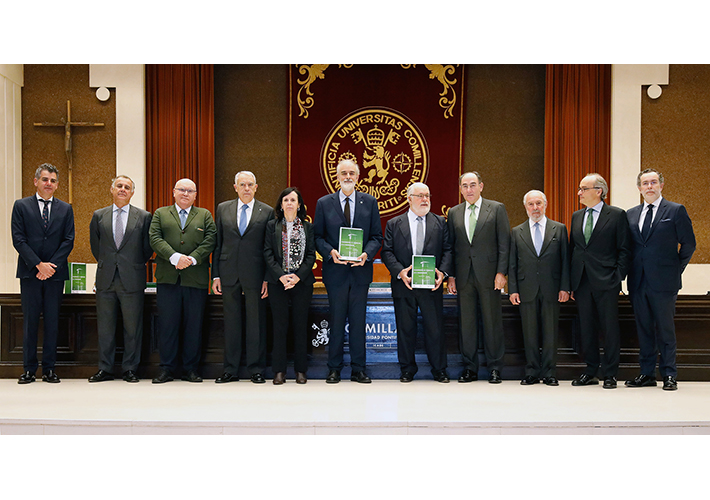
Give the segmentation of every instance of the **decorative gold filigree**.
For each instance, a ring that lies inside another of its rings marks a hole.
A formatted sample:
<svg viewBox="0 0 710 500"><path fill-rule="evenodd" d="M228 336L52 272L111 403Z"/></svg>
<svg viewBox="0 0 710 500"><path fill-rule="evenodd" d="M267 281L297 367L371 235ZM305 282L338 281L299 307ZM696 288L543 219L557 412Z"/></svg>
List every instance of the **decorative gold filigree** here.
<svg viewBox="0 0 710 500"><path fill-rule="evenodd" d="M297 99L300 110L299 117L303 116L304 120L308 118L308 111L314 104L313 93L310 89L310 85L318 79L325 79L325 71L329 65L327 64L316 64L314 65L301 65L299 68L299 73L303 75L308 75L302 80L297 80L297 84L301 85L297 95ZM338 67L351 68L353 64L339 64ZM302 93L305 89L306 98L302 98Z"/></svg>
<svg viewBox="0 0 710 500"><path fill-rule="evenodd" d="M451 75L455 73L455 67L452 65L440 65L428 64L424 66L431 71L429 77L431 79L436 79L442 84L444 88L440 94L439 104L444 110L444 117L447 119L453 116L453 109L455 106L457 100L453 85L457 83L457 79L451 80L447 78L447 74ZM416 64L401 64L401 68L408 69L416 67ZM449 90L451 90L452 96L450 100L448 94Z"/></svg>

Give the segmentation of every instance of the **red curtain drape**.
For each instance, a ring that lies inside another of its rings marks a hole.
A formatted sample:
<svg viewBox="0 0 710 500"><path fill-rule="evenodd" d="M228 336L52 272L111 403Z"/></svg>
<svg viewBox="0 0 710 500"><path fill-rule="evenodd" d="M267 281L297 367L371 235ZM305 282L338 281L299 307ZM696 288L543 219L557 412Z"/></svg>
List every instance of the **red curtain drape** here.
<svg viewBox="0 0 710 500"><path fill-rule="evenodd" d="M586 174L595 172L601 174L610 186L611 98L611 65L563 65L547 65L545 118L544 190L548 199L547 217L565 223L569 229L572 213L580 207L577 194L579 182Z"/></svg>
<svg viewBox="0 0 710 500"><path fill-rule="evenodd" d="M146 155L146 209L152 212L157 208L174 203L172 189L176 181L182 178L190 178L196 183L198 191L196 205L214 212L215 197L214 150L214 65L146 65Z"/></svg>

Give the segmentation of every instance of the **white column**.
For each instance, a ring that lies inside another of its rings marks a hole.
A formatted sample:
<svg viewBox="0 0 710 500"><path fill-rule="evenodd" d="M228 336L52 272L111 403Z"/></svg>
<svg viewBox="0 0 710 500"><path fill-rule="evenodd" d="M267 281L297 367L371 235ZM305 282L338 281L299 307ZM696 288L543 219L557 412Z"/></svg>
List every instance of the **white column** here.
<svg viewBox="0 0 710 500"><path fill-rule="evenodd" d="M21 89L23 85L23 64L0 64L0 169L3 181L0 186L0 209L3 213L0 217L0 293L19 293L19 280L15 278L17 261L17 253L12 245L11 228L11 214L14 201L22 196L22 125L21 102Z"/></svg>
<svg viewBox="0 0 710 500"><path fill-rule="evenodd" d="M146 170L145 163L146 147L145 138L146 134L145 123L146 116L145 109L145 74L144 65L114 65L92 64L89 68L89 85L93 88L103 87L115 88L116 110L116 173L130 176L136 184L136 191L130 203L145 209L146 199Z"/></svg>
<svg viewBox="0 0 710 500"><path fill-rule="evenodd" d="M636 183L636 178L641 169L641 110L643 85L669 85L669 64L640 64L638 65L612 65L611 153L611 203L624 209L628 209L639 204L640 198ZM690 264L683 275L683 287L680 293L705 295L710 287L710 264ZM700 229L696 225L695 232Z"/></svg>

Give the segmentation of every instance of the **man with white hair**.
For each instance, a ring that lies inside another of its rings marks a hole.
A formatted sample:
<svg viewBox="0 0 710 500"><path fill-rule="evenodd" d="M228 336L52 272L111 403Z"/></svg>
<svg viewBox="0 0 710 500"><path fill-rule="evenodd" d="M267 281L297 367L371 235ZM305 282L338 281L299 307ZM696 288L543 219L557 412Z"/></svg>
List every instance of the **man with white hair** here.
<svg viewBox="0 0 710 500"><path fill-rule="evenodd" d="M242 339L246 336L246 366L252 383L266 383L263 374L266 363L266 306L265 299L268 293L264 255L264 242L267 222L273 218L273 208L255 199L255 194L258 187L255 175L249 171L240 171L235 176L234 188L238 196L234 199L220 203L216 213L217 241L212 263L212 292L223 297L224 322L224 373L214 381L218 383L227 383L239 380L239 373L242 354ZM242 315L246 315L246 331L242 329ZM242 293L246 308L242 309Z"/></svg>
<svg viewBox="0 0 710 500"><path fill-rule="evenodd" d="M343 359L346 318L349 322L349 346L351 361L351 380L360 383L370 383L371 379L366 373L365 325L368 290L373 278L373 260L382 245L382 229L377 201L373 196L355 190L359 175L359 168L353 160L342 160L337 167L337 179L341 188L334 193L321 197L316 204L314 224L316 248L323 260L322 277L327 290L331 317L330 336L328 347L328 363L329 373L325 381L332 384L340 382L340 373L344 365ZM361 228L363 232L363 253L354 261L342 260L338 250L341 227Z"/></svg>
<svg viewBox="0 0 710 500"><path fill-rule="evenodd" d="M183 370L182 380L193 382L203 382L198 372L202 343L202 327L204 310L209 288L209 257L215 247L216 239L215 223L209 210L194 206L197 192L195 183L189 179L180 179L175 185L173 192L176 204L156 209L152 219L149 232L151 246L156 253L156 267L158 323L158 348L160 356L160 373L151 381L156 384L172 381L177 374L178 362L180 356ZM179 353L181 322L184 329L181 357Z"/></svg>
<svg viewBox="0 0 710 500"><path fill-rule="evenodd" d="M559 386L556 374L557 341L560 304L569 300L569 263L567 230L564 224L546 218L547 199L544 193L538 190L530 190L522 199L529 219L512 229L509 265L509 299L512 304L520 306L526 360L525 375L520 385L532 385L540 381L549 386Z"/></svg>
<svg viewBox="0 0 710 500"><path fill-rule="evenodd" d="M417 311L421 311L424 334L424 344L434 380L448 384L446 341L443 324L443 281L451 270L453 259L446 220L442 217L431 213L431 197L428 185L421 183L412 183L406 191L410 209L406 213L387 221L381 257L391 274L391 283L397 329L398 359L401 371L400 381L404 383L411 382L418 370L415 358L415 351L417 335ZM414 255L429 255L435 257L435 283L432 289L412 288L412 259Z"/></svg>

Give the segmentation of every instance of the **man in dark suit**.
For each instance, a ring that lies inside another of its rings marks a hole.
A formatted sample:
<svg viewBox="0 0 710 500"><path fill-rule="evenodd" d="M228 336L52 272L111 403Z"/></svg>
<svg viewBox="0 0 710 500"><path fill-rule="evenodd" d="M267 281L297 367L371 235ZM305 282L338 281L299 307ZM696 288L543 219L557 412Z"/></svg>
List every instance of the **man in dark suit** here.
<svg viewBox="0 0 710 500"><path fill-rule="evenodd" d="M110 191L114 201L113 205L95 211L90 222L90 241L92 254L97 261L96 282L96 301L98 330L99 370L89 378L89 382L99 382L113 379L112 373L115 361L116 325L120 307L123 325L124 351L122 361L123 380L133 383L139 381L136 372L140 361L143 327L144 292L146 284L146 263L153 253L149 238L150 223L152 218L151 213L129 204L135 189L134 181L127 176L120 175L113 180Z"/></svg>
<svg viewBox="0 0 710 500"><path fill-rule="evenodd" d="M255 175L247 170L236 173L234 186L238 198L219 204L216 215L217 243L212 262L213 292L223 297L225 346L224 353L224 374L216 379L215 383L226 383L239 380L239 370L242 353L242 338L246 336L246 366L253 383L265 383L264 372L266 361L266 304L264 299L268 296L267 282L265 278L264 243L266 224L273 216L273 208L253 198L258 188ZM245 300L246 332L242 332L242 292Z"/></svg>
<svg viewBox="0 0 710 500"><path fill-rule="evenodd" d="M626 381L626 386L633 387L656 386L655 366L657 357L660 351L659 370L663 379L663 390L677 390L676 343L674 316L678 290L682 287L681 276L696 249L696 242L691 221L684 206L667 200L661 194L664 184L663 175L654 169L646 169L637 175L637 186L644 199L643 203L629 210L627 214L632 243L632 258L627 284L635 316L640 349L640 374L632 380Z"/></svg>
<svg viewBox="0 0 710 500"><path fill-rule="evenodd" d="M327 290L331 316L327 383L338 383L343 365L344 340L346 319L349 320L349 345L352 371L350 380L369 384L371 380L366 373L365 325L368 290L373 277L373 260L382 243L382 230L377 201L373 196L355 190L359 175L359 168L353 160L342 160L337 167L337 178L341 187L337 192L321 197L317 202L314 222L316 249L323 259L322 278ZM338 249L340 227L352 227L363 229L363 252L356 261L342 260Z"/></svg>
<svg viewBox="0 0 710 500"><path fill-rule="evenodd" d="M459 178L460 191L465 201L449 210L448 217L448 227L454 253L455 273L448 280L449 293L459 294L460 343L464 369L457 381L464 383L478 380L478 321L477 306L481 307L484 347L490 383L500 383L505 350L502 317L501 291L505 288L508 267L510 240L510 228L505 206L501 203L481 198L483 183L479 172L467 172Z"/></svg>
<svg viewBox="0 0 710 500"><path fill-rule="evenodd" d="M434 380L448 384L446 343L443 325L443 305L442 284L445 277L451 271L452 255L447 224L443 217L430 213L430 190L424 183L412 183L406 191L410 208L408 212L392 219L387 222L383 248L381 254L382 260L390 272L397 330L398 359L401 370L400 382L411 382L418 369L415 358L417 331L417 310L421 311L424 330L425 347ZM412 255L430 255L436 258L436 280L433 289L412 288Z"/></svg>
<svg viewBox="0 0 710 500"><path fill-rule="evenodd" d="M509 266L509 299L512 304L520 306L526 360L525 375L520 385L533 385L541 380L548 386L559 386L556 376L557 343L560 303L569 300L569 264L567 228L563 224L546 218L547 199L543 191L531 190L524 196L523 201L529 219L512 230Z"/></svg>
<svg viewBox="0 0 710 500"><path fill-rule="evenodd" d="M601 175L594 173L586 176L580 182L578 194L580 202L586 209L575 211L572 217L570 235L571 259L571 297L576 301L580 322L582 355L587 366L583 373L571 382L573 386L597 385L599 381L596 376L601 364L601 373L604 380L603 388L614 389L617 385L616 376L618 371L620 351L620 336L618 318L618 298L621 288L621 282L627 275L631 252L628 223L625 210L604 203L609 187ZM599 329L604 337L604 356L600 360L599 347Z"/></svg>
<svg viewBox="0 0 710 500"><path fill-rule="evenodd" d="M163 383L171 381L177 372L181 321L184 328L182 347L182 365L184 373L181 379L191 382L203 382L198 371L201 351L203 314L209 287L209 257L216 245L216 227L211 214L207 209L194 206L197 192L195 183L189 179L180 179L175 185L173 192L176 204L156 209L152 219L149 232L151 246L156 253L156 267L158 322L158 346L160 357L160 373L153 379L152 383Z"/></svg>
<svg viewBox="0 0 710 500"><path fill-rule="evenodd" d="M46 163L39 166L35 173L34 184L37 190L35 195L15 201L12 212L11 225L13 245L19 254L16 277L20 279L23 320L23 360L24 372L18 379L18 384L27 384L35 381L35 373L39 365L37 355L38 332L40 315L44 317L44 331L42 361L43 381L57 384L61 381L55 371L60 308L65 280L69 279L67 258L74 246L74 214L71 206L53 196L58 186L58 171L55 166Z"/></svg>

